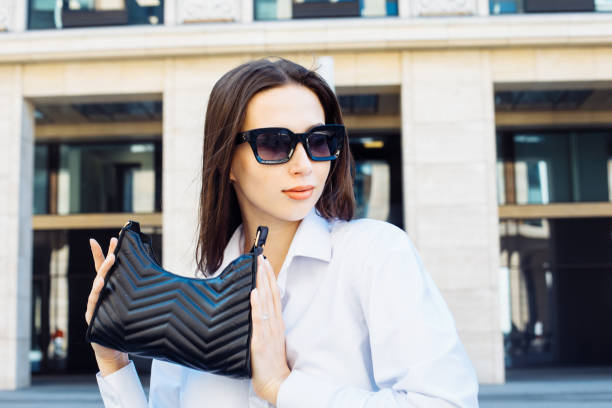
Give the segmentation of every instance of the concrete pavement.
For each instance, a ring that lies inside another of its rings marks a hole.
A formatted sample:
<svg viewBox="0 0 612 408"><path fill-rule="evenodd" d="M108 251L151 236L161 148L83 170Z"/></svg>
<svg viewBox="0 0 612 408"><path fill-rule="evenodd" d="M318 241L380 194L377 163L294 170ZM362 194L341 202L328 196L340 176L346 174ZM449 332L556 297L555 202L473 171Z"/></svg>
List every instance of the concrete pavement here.
<svg viewBox="0 0 612 408"><path fill-rule="evenodd" d="M502 385L480 385L480 408L508 408L512 407L545 408L576 408L581 407L598 408L602 407L612 408L612 367L599 367L595 368L577 368L514 370L507 370L507 382Z"/></svg>

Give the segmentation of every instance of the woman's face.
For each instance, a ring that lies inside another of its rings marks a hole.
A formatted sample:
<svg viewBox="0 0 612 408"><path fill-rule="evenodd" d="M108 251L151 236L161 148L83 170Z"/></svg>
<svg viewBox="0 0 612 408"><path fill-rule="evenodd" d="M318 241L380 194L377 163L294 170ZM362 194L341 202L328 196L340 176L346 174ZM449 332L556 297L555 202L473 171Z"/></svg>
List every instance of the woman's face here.
<svg viewBox="0 0 612 408"><path fill-rule="evenodd" d="M244 218L253 219L277 219L283 221L297 221L303 219L314 206L320 197L330 170L330 161L316 162L310 160L302 144L298 144L291 158L287 163L270 165L257 162L249 143L241 143L236 147L232 157L230 175ZM316 94L304 86L293 84L267 89L258 93L252 97L247 106L245 122L241 131L267 127L284 127L296 133L306 132L315 125L326 124L323 108Z"/></svg>

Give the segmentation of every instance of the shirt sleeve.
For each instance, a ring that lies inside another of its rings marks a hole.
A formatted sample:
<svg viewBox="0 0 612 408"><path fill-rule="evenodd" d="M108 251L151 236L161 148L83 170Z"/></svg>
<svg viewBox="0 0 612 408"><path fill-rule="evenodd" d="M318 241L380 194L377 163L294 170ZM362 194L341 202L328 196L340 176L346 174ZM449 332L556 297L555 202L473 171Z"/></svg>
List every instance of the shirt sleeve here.
<svg viewBox="0 0 612 408"><path fill-rule="evenodd" d="M104 377L98 371L96 378L105 408L122 408L126 407L143 408L147 408L147 401L140 381L134 366L133 361L130 360L126 366Z"/></svg>
<svg viewBox="0 0 612 408"><path fill-rule="evenodd" d="M393 242L383 254L368 265L360 296L364 315L368 327L371 352L372 374L377 390L372 391L342 384L331 378L321 378L295 368L281 386L277 399L277 408L335 407L339 408L360 407L478 407L478 383L474 369L459 339L452 316L439 291L425 270L415 248L402 230L402 234L393 234Z"/></svg>
<svg viewBox="0 0 612 408"><path fill-rule="evenodd" d="M152 360L149 396L148 404L142 385L131 359L128 365L115 372L104 377L98 372L96 377L105 408L174 408L180 405L180 390L182 374L180 365L165 362L158 360Z"/></svg>

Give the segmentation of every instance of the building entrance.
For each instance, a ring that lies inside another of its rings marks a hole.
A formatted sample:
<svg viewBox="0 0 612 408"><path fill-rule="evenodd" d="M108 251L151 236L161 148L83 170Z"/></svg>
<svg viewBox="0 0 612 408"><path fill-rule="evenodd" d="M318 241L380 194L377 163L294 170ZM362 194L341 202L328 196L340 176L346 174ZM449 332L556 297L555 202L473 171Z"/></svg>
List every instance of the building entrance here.
<svg viewBox="0 0 612 408"><path fill-rule="evenodd" d="M594 89L504 91L496 93L498 194L500 226L502 312L506 367L612 365L612 329L607 322L612 310L612 163L612 124L603 122L594 125L592 115L612 110L612 90Z"/></svg>
<svg viewBox="0 0 612 408"><path fill-rule="evenodd" d="M85 100L35 104L35 153L33 193L33 265L30 363L32 374L94 372L98 369L91 348L85 340L86 323L84 317L87 300L95 274L88 238L95 238L106 251L111 237L117 236L120 228L129 219L140 221L144 232L152 236L157 253L161 256L161 230L162 162L161 137L162 105L160 100L124 101L100 101L92 97Z"/></svg>
<svg viewBox="0 0 612 408"><path fill-rule="evenodd" d="M351 133L350 148L355 160L355 181L354 185L357 207L356 218L365 217L377 219L390 222L403 229L402 183L400 135L392 132L375 132L357 131Z"/></svg>
<svg viewBox="0 0 612 408"><path fill-rule="evenodd" d="M555 219L506 220L500 223L503 279L507 282L508 317L504 335L507 367L521 367L543 365L612 365L612 328L605 322L612 311L612 299L609 295L612 285L612 218L565 218Z"/></svg>
<svg viewBox="0 0 612 408"><path fill-rule="evenodd" d="M100 243L106 253L110 239L118 234L118 228L112 229L83 229L34 231L33 268L32 325L32 341L30 361L33 374L96 372L97 367L91 347L85 340L86 323L84 319L84 313L95 272L88 238L94 238ZM156 229L149 229L149 233L152 237L156 253L161 255L161 233Z"/></svg>

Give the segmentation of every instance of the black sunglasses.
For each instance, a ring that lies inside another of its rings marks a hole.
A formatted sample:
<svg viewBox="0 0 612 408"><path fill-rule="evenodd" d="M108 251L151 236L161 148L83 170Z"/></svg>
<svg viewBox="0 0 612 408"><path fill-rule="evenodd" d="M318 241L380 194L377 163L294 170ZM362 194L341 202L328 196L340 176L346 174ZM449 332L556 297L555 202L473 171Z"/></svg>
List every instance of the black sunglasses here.
<svg viewBox="0 0 612 408"><path fill-rule="evenodd" d="M261 164L279 164L288 162L292 157L298 142L302 143L310 159L314 161L326 161L338 159L346 134L344 125L332 124L327 124L314 127L305 133L293 133L290 129L276 127L252 129L238 134L237 143L249 142L256 159Z"/></svg>

